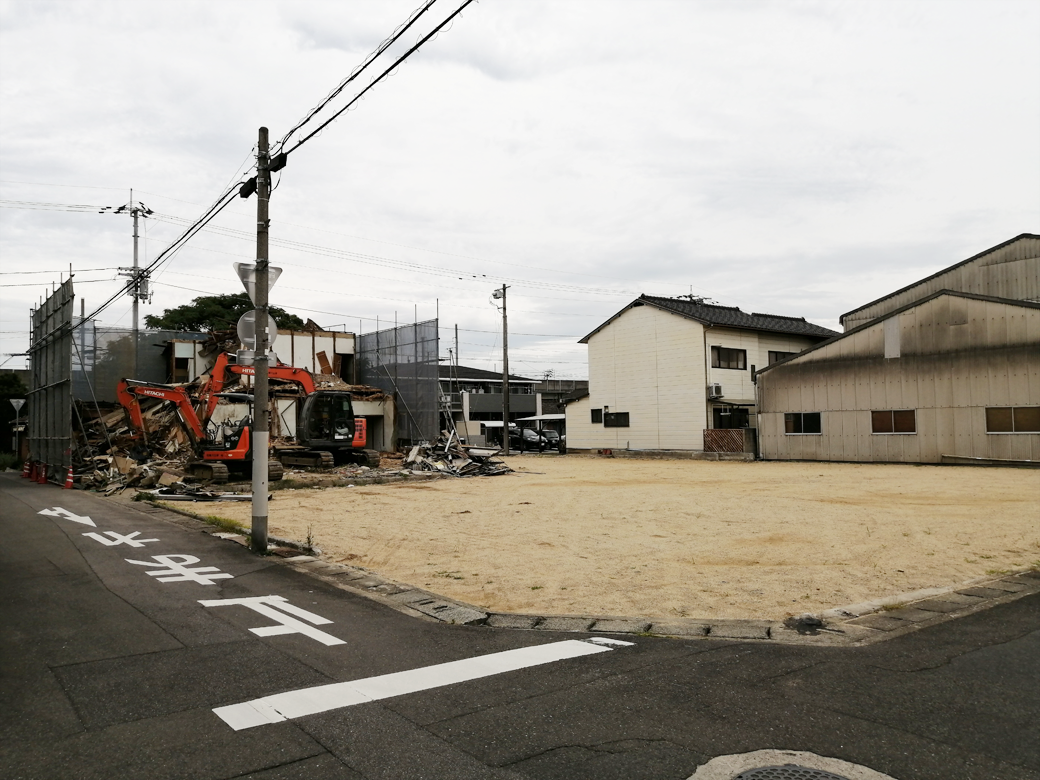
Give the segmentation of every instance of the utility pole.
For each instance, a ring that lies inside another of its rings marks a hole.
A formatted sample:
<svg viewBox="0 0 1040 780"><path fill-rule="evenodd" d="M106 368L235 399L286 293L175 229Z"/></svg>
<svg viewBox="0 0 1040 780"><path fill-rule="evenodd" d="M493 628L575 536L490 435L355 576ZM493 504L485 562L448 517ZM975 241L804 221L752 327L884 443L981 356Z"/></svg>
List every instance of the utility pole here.
<svg viewBox="0 0 1040 780"><path fill-rule="evenodd" d="M134 287L132 298L132 314L134 351L133 362L133 376L139 376L139 293L140 275L139 262L139 210L135 205L131 210L133 218L133 265L132 276Z"/></svg>
<svg viewBox="0 0 1040 780"><path fill-rule="evenodd" d="M139 304L142 299L150 299L148 272L139 267L139 218L154 213L143 204L133 202L133 193L131 189L131 202L114 210L114 214L129 211L133 218L133 267L119 267L119 275L130 278L130 293L132 300L133 376L139 376Z"/></svg>
<svg viewBox="0 0 1040 780"><path fill-rule="evenodd" d="M500 289L494 291L493 298L502 300L503 339L503 399L502 403L503 415L503 454L509 456L510 452L509 441L509 417L510 413L509 392L508 345L507 309L506 302L506 293L508 286L504 284Z"/></svg>
<svg viewBox="0 0 1040 780"><path fill-rule="evenodd" d="M269 345L268 323L269 313L269 211L270 185L268 128L259 128L256 186L257 190L257 245L255 275L255 324L256 330L252 434L252 460L251 549L258 553L266 553L268 545L268 467L269 431L268 363Z"/></svg>

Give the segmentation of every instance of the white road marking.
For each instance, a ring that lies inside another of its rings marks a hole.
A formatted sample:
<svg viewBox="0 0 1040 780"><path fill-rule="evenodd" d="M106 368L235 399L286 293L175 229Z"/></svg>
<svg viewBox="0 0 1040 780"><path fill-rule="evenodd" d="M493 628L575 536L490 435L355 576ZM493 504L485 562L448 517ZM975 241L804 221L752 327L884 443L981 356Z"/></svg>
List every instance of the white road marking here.
<svg viewBox="0 0 1040 780"><path fill-rule="evenodd" d="M47 516L56 517L91 526L96 527L95 522L88 516L79 516L61 507L53 507L55 508L41 510L38 514Z"/></svg>
<svg viewBox="0 0 1040 780"><path fill-rule="evenodd" d="M277 694L238 704L215 708L213 712L236 731L378 700L431 689L567 659L611 651L601 637L595 641L569 640L489 654L467 659L347 682L329 684ZM617 640L608 640L609 645L617 646L634 644Z"/></svg>
<svg viewBox="0 0 1040 780"><path fill-rule="evenodd" d="M345 644L345 641L310 626L285 614L287 612L315 625L326 625L334 622L290 604L284 596L268 595L270 596L215 600L200 600L200 604L207 607L239 605L247 607L279 623L275 626L267 626L248 629L259 636L272 636L296 633L302 634L327 646Z"/></svg>
<svg viewBox="0 0 1040 780"><path fill-rule="evenodd" d="M188 568L189 564L199 563L200 559L193 555L162 555L152 556L155 562L141 561L125 559L129 562L136 565L158 567L167 567L162 569L147 571L148 575L156 577L160 582L172 582L193 581L203 585L213 585L216 579L234 578L231 574L223 573L216 567L208 566Z"/></svg>
<svg viewBox="0 0 1040 780"><path fill-rule="evenodd" d="M91 538L107 546L117 546L123 544L137 548L142 547L149 542L157 542L161 540L155 538L145 539L137 539L141 532L136 531L126 535L111 531L106 531L101 534L93 532L85 532L83 535Z"/></svg>

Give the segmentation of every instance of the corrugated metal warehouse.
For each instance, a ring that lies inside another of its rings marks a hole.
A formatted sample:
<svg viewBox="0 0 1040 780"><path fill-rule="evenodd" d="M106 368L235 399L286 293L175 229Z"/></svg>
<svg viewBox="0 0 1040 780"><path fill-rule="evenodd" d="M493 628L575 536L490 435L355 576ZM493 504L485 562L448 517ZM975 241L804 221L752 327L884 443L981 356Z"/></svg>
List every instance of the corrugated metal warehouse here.
<svg viewBox="0 0 1040 780"><path fill-rule="evenodd" d="M762 458L936 463L941 462L1040 461L1040 303L1040 235L1023 234L841 316L846 333L796 356L769 366L758 373L760 451Z"/></svg>
<svg viewBox="0 0 1040 780"><path fill-rule="evenodd" d="M1040 303L1024 299L1040 292L1040 237L1026 234L843 317L844 323L861 322L840 336L758 372L760 453L764 459L788 459L922 463L1040 461ZM998 286L1011 297L998 297L943 289L906 301L944 278L956 278L964 287Z"/></svg>

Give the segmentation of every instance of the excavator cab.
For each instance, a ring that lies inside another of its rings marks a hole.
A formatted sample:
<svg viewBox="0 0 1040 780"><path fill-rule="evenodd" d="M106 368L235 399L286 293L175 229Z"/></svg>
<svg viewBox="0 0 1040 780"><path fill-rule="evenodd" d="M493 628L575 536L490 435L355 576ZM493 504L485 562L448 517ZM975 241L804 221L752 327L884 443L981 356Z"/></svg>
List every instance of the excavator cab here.
<svg viewBox="0 0 1040 780"><path fill-rule="evenodd" d="M332 391L317 391L304 398L297 434L301 444L312 449L326 449L337 450L352 446L355 428L355 418L350 394L346 392Z"/></svg>

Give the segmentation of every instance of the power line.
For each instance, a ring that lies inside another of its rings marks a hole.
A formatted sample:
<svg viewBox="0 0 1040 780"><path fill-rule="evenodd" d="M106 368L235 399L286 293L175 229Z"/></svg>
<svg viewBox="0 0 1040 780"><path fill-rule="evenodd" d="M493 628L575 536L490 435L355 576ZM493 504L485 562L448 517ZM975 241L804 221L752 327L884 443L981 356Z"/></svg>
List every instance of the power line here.
<svg viewBox="0 0 1040 780"><path fill-rule="evenodd" d="M69 204L46 202L40 202L13 200L6 200L0 200L0 207L7 208L34 210L63 211L77 213L89 213L99 211L105 207L89 204Z"/></svg>
<svg viewBox="0 0 1040 780"><path fill-rule="evenodd" d="M465 9L474 0L465 0L456 10L429 33L408 50L374 80L343 107L315 129L299 141L290 149L281 153L288 154L297 149L320 132L357 102L371 89L385 78L410 56L434 36Z"/></svg>
<svg viewBox="0 0 1040 780"><path fill-rule="evenodd" d="M204 214L193 223L172 243L157 256L153 261L142 269L145 274L150 273L171 259L183 245L228 206L238 189L237 184L227 189L210 207ZM466 8L473 0L466 1L428 34L396 60L392 66L384 71L345 106L288 150L290 152L298 148L312 138L344 112L417 50L434 36ZM88 319L93 319L117 299L130 290L131 285L129 282L124 288L112 296L104 303L92 312ZM420 16L433 4L431 2L426 4L420 13L416 14L393 39L396 40ZM386 50L384 45L377 54ZM37 348L37 344L30 347L31 350ZM310 121L308 116L303 123ZM348 77L348 82L354 79Z"/></svg>
<svg viewBox="0 0 1040 780"><path fill-rule="evenodd" d="M93 189L111 191L125 191L129 188L123 188L105 187L86 185L75 185L59 184L36 182L19 181L15 180L0 180L0 184L19 184L35 186L43 186L82 189Z"/></svg>
<svg viewBox="0 0 1040 780"><path fill-rule="evenodd" d="M46 270L22 271L0 272L0 275L17 275L67 273L70 269L66 269ZM92 267L86 268L73 269L73 273L104 270L118 270L118 267Z"/></svg>
<svg viewBox="0 0 1040 780"><path fill-rule="evenodd" d="M544 282L511 277L504 277L494 274L475 274L466 270L446 268L408 261L318 245L286 239L271 238L270 242L276 245L318 255L348 258L362 263L437 276L452 277L464 280L468 277L482 281L500 281L534 288L590 295L628 296L640 294L636 291L589 287L553 282ZM206 231L243 240L254 240L250 232L219 226L213 226ZM163 221L177 223L181 218L157 213L153 216ZM324 268L311 269L328 272ZM296 263L298 267L308 268Z"/></svg>
<svg viewBox="0 0 1040 780"><path fill-rule="evenodd" d="M53 284L48 282L37 282L33 283L24 283L4 284L0 284L0 288L21 287L36 287L42 285ZM109 282L114 280L110 278L105 279L89 280L77 280L76 284L94 283L101 282Z"/></svg>
<svg viewBox="0 0 1040 780"><path fill-rule="evenodd" d="M323 100L285 134L272 151L272 155L281 150L285 145L290 137L310 121L335 98L342 92L344 88L359 76L384 52L394 43L423 15L430 9L436 0L429 0L422 7L412 12L411 16L378 46L361 65L357 67ZM304 143L301 141L295 148Z"/></svg>

